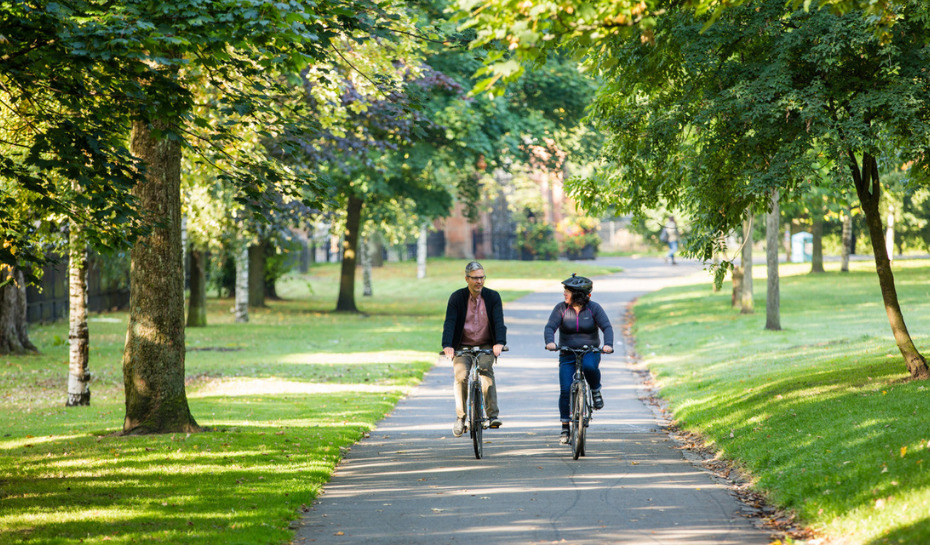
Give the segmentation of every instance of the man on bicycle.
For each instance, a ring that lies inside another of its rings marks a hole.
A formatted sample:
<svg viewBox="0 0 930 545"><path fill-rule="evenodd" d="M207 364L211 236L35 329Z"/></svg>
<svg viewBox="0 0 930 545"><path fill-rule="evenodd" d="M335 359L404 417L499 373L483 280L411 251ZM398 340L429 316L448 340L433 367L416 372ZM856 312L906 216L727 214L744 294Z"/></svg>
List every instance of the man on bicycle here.
<svg viewBox="0 0 930 545"><path fill-rule="evenodd" d="M492 349L493 355L480 354L477 360L490 428L499 428L501 423L494 380L493 365L506 343L506 328L504 322L501 297L498 292L483 287L486 279L483 267L480 263L473 261L465 266L466 287L453 292L449 299L442 334L443 353L453 360L456 421L453 427L453 435L458 438L464 432L466 413L467 384L471 361L467 358L454 356L454 351L478 346L483 349Z"/></svg>
<svg viewBox="0 0 930 545"><path fill-rule="evenodd" d="M555 334L558 330L560 344L565 347L578 348L585 346L597 347L600 343L599 329L603 334L603 352L608 354L613 352L613 330L606 312L599 304L591 300L593 283L589 278L574 275L562 282L564 300L555 306L544 329L544 339L547 350L556 350ZM570 387L573 380L576 355L568 352L561 355L559 368L560 386L559 408L562 427L560 438L561 443L567 443L569 439L570 412L569 407ZM600 353L587 353L582 360L582 370L591 390L595 410L603 408L604 404L601 392Z"/></svg>

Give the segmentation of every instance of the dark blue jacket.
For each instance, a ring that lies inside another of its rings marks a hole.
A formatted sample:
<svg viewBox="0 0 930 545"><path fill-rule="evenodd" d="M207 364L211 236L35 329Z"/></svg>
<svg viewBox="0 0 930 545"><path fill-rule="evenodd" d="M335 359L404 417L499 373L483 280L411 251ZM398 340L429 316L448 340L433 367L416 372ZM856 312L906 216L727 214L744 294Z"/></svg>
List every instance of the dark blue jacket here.
<svg viewBox="0 0 930 545"><path fill-rule="evenodd" d="M559 331L559 345L575 348L579 348L586 345L591 346L600 346L600 341L598 329L602 330L604 335L604 346L612 346L614 341L612 326L606 313L600 305L593 301L589 301L582 309L580 313L576 313L573 307L561 302L554 307L544 331L545 344L553 343L555 331Z"/></svg>

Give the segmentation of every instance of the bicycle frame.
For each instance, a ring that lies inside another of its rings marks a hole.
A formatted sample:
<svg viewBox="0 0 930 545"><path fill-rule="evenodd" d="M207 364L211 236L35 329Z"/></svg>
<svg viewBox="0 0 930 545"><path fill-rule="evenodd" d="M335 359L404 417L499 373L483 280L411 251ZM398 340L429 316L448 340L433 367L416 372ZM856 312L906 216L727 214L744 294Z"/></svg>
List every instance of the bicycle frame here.
<svg viewBox="0 0 930 545"><path fill-rule="evenodd" d="M465 406L468 431L473 443L474 452L477 459L481 459L483 455L483 430L488 426L488 420L485 414L483 395L478 370L477 360L480 355L493 355L493 350L487 349L473 348L455 351L455 357L467 357L470 362L470 367L467 386L467 398Z"/></svg>

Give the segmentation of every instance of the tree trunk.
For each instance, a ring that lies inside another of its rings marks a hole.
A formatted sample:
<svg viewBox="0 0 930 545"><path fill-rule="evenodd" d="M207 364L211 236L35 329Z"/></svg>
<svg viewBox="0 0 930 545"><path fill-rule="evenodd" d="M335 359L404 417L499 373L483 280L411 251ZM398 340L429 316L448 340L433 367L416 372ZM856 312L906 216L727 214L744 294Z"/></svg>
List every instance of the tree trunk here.
<svg viewBox="0 0 930 545"><path fill-rule="evenodd" d="M849 264L851 251L852 235L852 224L851 211L848 206L844 211L842 226L842 242L841 265L841 272L849 272Z"/></svg>
<svg viewBox="0 0 930 545"><path fill-rule="evenodd" d="M188 308L187 323L187 327L204 327L207 325L206 310L206 257L203 251L192 247L190 253L190 296Z"/></svg>
<svg viewBox="0 0 930 545"><path fill-rule="evenodd" d="M72 221L70 226L69 243L69 374L68 378L66 406L89 406L91 397L89 386L91 375L89 371L89 332L87 320L87 248L85 239L80 225Z"/></svg>
<svg viewBox="0 0 930 545"><path fill-rule="evenodd" d="M374 232L374 235L369 242L370 245L369 250L372 267L377 268L384 266L384 256L382 240L380 234Z"/></svg>
<svg viewBox="0 0 930 545"><path fill-rule="evenodd" d="M913 379L930 379L930 372L925 359L918 351L909 334L899 305L890 261L884 244L883 227L879 209L879 203L881 195L881 188L876 157L864 153L861 170L853 152L849 151L850 167L857 192L871 237L871 241L879 282L886 311L896 343L905 361L907 369Z"/></svg>
<svg viewBox="0 0 930 545"><path fill-rule="evenodd" d="M764 329L774 331L781 330L780 321L780 288L778 255L780 214L779 203L779 193L776 189L771 196L771 209L766 216L766 245L767 279L766 323Z"/></svg>
<svg viewBox="0 0 930 545"><path fill-rule="evenodd" d="M337 311L358 312L355 302L355 296L354 292L360 224L363 201L354 195L350 195L348 201L346 224L342 245L343 255L341 270L340 287L336 309Z"/></svg>
<svg viewBox="0 0 930 545"><path fill-rule="evenodd" d="M26 290L25 280L22 272L17 269L12 269L5 265L0 265L0 354L22 354L28 351L37 351L36 347L31 343L28 336Z"/></svg>
<svg viewBox="0 0 930 545"><path fill-rule="evenodd" d="M369 297L373 295L372 286L372 265L370 243L369 237L363 237L360 245L361 259L363 274L363 296Z"/></svg>
<svg viewBox="0 0 930 545"><path fill-rule="evenodd" d="M249 269L249 248L244 243L235 256L235 321L238 323L245 323L249 321L248 305Z"/></svg>
<svg viewBox="0 0 930 545"><path fill-rule="evenodd" d="M422 279L426 277L427 257L427 240L428 234L427 229L427 225L424 223L421 227L417 243L417 278Z"/></svg>
<svg viewBox="0 0 930 545"><path fill-rule="evenodd" d="M823 260L823 246L822 242L823 234L823 211L819 209L812 211L813 216L812 229L812 260L811 273L824 273Z"/></svg>
<svg viewBox="0 0 930 545"><path fill-rule="evenodd" d="M893 262L894 258L894 226L895 220L893 208L888 212L887 221L885 232L885 246L887 255L890 262Z"/></svg>
<svg viewBox="0 0 930 545"><path fill-rule="evenodd" d="M184 279L182 263L180 182L181 148L179 141L153 136L152 129L171 130L165 123L155 122L153 127L142 121L135 121L132 128L131 143L132 153L146 165L145 179L132 190L143 214L152 224L151 234L139 240L131 250L130 295L130 316L123 361L126 414L122 434L189 432L200 430L190 412L185 387Z"/></svg>
<svg viewBox="0 0 930 545"><path fill-rule="evenodd" d="M742 288L743 272L741 267L733 267L731 274L732 285L731 302L731 306L735 307L740 303L742 295Z"/></svg>
<svg viewBox="0 0 930 545"><path fill-rule="evenodd" d="M252 308L262 308L266 307L265 300L265 268L266 250L268 245L266 241L262 240L258 244L248 247L248 257L249 261L248 272L248 305Z"/></svg>
<svg viewBox="0 0 930 545"><path fill-rule="evenodd" d="M791 234L791 226L792 222L789 220L786 225L784 237L784 248L786 256L786 262L789 263L792 261Z"/></svg>
<svg viewBox="0 0 930 545"><path fill-rule="evenodd" d="M743 235L744 243L742 248L741 265L743 272L741 296L741 314L749 314L754 312L752 274L752 231L753 217L750 211L743 223Z"/></svg>
<svg viewBox="0 0 930 545"><path fill-rule="evenodd" d="M266 300L271 299L269 300L279 301L283 299L277 294L276 289L276 279L271 277L266 277L264 284L264 292Z"/></svg>

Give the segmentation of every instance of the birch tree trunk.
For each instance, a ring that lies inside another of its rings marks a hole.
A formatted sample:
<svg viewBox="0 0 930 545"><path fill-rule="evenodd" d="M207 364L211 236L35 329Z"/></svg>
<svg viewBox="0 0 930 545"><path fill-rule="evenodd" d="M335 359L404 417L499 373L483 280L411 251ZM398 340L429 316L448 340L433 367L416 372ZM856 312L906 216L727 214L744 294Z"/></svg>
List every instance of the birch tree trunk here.
<svg viewBox="0 0 930 545"><path fill-rule="evenodd" d="M881 188L876 157L864 153L861 170L855 156L851 150L849 154L849 165L869 230L875 263L887 316L897 345L905 361L907 369L913 379L930 379L930 370L925 359L916 348L906 326L897 296L890 259L883 243L883 229L879 207Z"/></svg>
<svg viewBox="0 0 930 545"><path fill-rule="evenodd" d="M132 125L131 146L133 155L141 159L146 166L145 179L132 190L143 214L152 224L151 234L138 241L131 250L130 294L130 314L123 363L126 412L122 434L192 432L200 429L191 414L186 396L185 383L184 278L182 262L180 178L181 146L179 141L154 135L153 131L171 133L171 126L158 120L150 125L143 120L136 120Z"/></svg>
<svg viewBox="0 0 930 545"><path fill-rule="evenodd" d="M235 260L235 275L236 279L235 290L235 321L238 323L244 323L249 321L248 305L249 301L249 248L247 244L243 243L241 249L237 252Z"/></svg>
<svg viewBox="0 0 930 545"><path fill-rule="evenodd" d="M87 248L85 239L80 225L72 221L70 226L69 245L69 370L66 406L89 406L91 397L89 386L91 375L89 371L89 332L87 320Z"/></svg>
<svg viewBox="0 0 930 545"><path fill-rule="evenodd" d="M361 261L363 273L363 296L369 297L373 295L372 288L372 266L370 242L369 237L363 237L360 243Z"/></svg>
<svg viewBox="0 0 930 545"><path fill-rule="evenodd" d="M779 203L779 191L774 190L771 199L771 209L766 215L766 245L767 279L766 322L765 329L775 331L781 330L780 321L780 286L778 257L780 212Z"/></svg>
<svg viewBox="0 0 930 545"><path fill-rule="evenodd" d="M744 243L742 247L741 260L741 265L743 273L741 295L741 314L754 313L752 273L752 227L753 219L751 212L747 212L747 216L743 221L743 237Z"/></svg>
<svg viewBox="0 0 930 545"><path fill-rule="evenodd" d="M421 225L417 246L417 278L422 279L426 278L427 266L427 250L428 252L427 241L428 234L427 231L427 224Z"/></svg>
<svg viewBox="0 0 930 545"><path fill-rule="evenodd" d="M841 263L841 272L849 272L849 265L852 241L852 224L851 211L848 206L844 211L842 226L842 240Z"/></svg>
<svg viewBox="0 0 930 545"><path fill-rule="evenodd" d="M206 311L206 257L204 252L193 247L190 252L190 295L188 307L187 323L187 327L205 327L207 324Z"/></svg>

